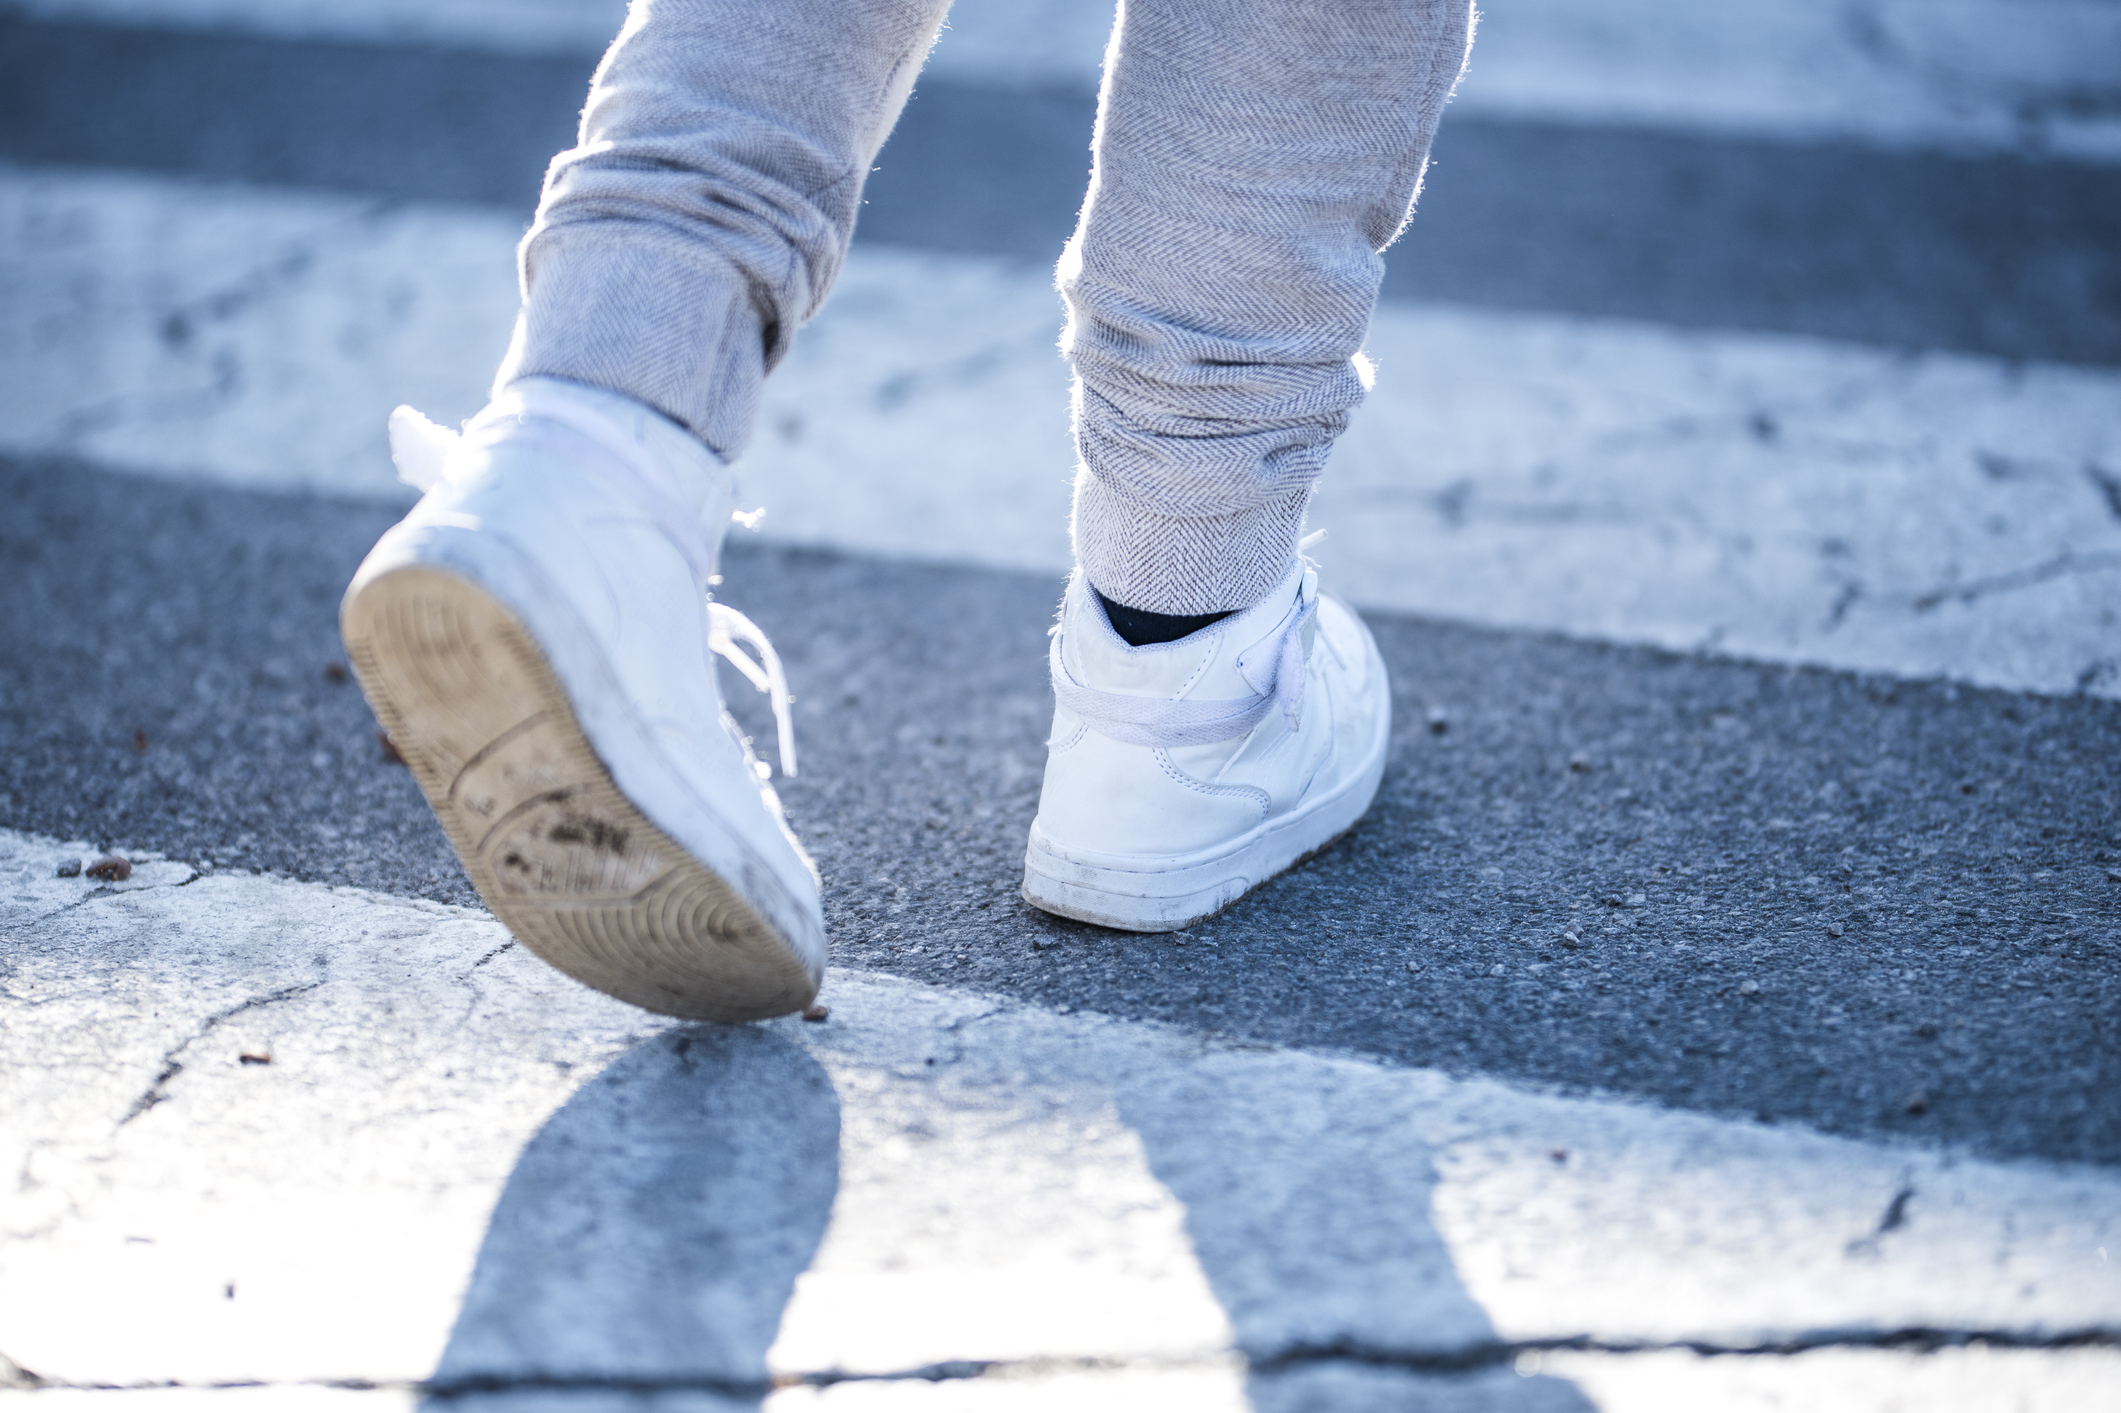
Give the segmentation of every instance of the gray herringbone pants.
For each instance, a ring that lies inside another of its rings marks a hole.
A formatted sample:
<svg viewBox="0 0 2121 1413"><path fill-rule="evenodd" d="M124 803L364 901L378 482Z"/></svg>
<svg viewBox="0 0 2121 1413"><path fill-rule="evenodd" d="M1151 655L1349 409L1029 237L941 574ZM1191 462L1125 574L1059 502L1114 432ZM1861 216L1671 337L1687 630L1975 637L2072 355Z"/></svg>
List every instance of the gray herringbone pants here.
<svg viewBox="0 0 2121 1413"><path fill-rule="evenodd" d="M1186 615L1249 607L1288 571L1310 489L1367 381L1360 353L1389 245L1409 214L1441 110L1464 64L1472 23L1470 0L1123 0L1101 92L1090 191L1059 267L1080 459L1074 514L1075 551L1091 582L1113 600L1151 611ZM748 440L763 379L830 291L851 236L864 178L908 95L949 0L639 0L597 73L575 148L554 159L537 219L520 250L525 307L499 380L548 374L610 388L655 406L732 459Z"/></svg>

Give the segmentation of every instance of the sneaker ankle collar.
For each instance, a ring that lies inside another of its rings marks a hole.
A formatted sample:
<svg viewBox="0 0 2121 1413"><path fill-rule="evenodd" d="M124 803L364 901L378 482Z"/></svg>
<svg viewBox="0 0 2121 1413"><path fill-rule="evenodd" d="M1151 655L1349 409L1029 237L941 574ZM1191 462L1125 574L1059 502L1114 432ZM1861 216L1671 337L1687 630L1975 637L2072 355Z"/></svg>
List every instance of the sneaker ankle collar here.
<svg viewBox="0 0 2121 1413"><path fill-rule="evenodd" d="M1057 701L1096 732L1127 744L1167 748L1213 744L1250 734L1278 704L1291 731L1298 727L1306 673L1305 630L1317 612L1316 572L1301 566L1254 609L1221 621L1174 643L1133 647L1119 638L1083 582L1071 586L1071 597L1080 596L1071 619L1112 640L1101 647L1131 656L1170 653L1213 636L1209 660L1227 649L1227 640L1241 641L1260 629L1260 618L1276 604L1288 604L1278 621L1236 656L1237 676L1256 690L1250 697L1198 700L1185 698L1198 673L1172 696L1146 696L1102 691L1077 681L1066 666L1061 631L1052 635L1048 663Z"/></svg>

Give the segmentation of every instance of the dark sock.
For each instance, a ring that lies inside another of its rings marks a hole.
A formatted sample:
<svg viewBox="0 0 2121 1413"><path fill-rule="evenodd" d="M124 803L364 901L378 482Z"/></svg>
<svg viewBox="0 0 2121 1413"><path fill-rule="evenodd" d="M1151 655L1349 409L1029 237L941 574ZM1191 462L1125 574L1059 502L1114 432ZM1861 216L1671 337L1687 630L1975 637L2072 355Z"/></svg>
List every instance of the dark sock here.
<svg viewBox="0 0 2121 1413"><path fill-rule="evenodd" d="M1231 615L1234 610L1195 615L1171 615L1137 609L1120 604L1095 591L1113 628L1123 640L1135 647L1175 641Z"/></svg>

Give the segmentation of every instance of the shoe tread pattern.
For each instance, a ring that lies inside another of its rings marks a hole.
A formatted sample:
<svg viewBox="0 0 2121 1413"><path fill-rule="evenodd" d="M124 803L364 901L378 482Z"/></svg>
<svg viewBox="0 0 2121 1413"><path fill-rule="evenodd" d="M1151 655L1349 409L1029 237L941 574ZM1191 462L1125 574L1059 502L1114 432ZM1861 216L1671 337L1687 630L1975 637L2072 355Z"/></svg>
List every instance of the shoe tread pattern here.
<svg viewBox="0 0 2121 1413"><path fill-rule="evenodd" d="M625 797L585 736L557 677L521 620L491 595L457 574L417 565L383 574L360 588L347 605L342 624L350 663L371 705L424 793L480 896L517 939L550 964L587 985L652 1011L692 1019L735 1021L785 1014L806 1005L816 990L807 968L768 920L719 874L692 857Z"/></svg>

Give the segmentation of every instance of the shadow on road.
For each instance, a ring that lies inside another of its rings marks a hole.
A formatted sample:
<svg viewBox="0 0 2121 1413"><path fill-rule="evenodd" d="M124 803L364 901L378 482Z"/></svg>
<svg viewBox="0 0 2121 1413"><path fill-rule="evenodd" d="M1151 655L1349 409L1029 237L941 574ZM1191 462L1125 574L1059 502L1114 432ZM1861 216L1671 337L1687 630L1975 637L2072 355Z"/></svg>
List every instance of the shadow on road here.
<svg viewBox="0 0 2121 1413"><path fill-rule="evenodd" d="M744 1027L698 1027L667 1032L630 1050L556 1112L526 1147L496 1206L463 1304L423 1407L459 1413L505 1391L602 1390L606 1395L674 1388L725 1396L730 1408L757 1407L766 1378L765 1357L794 1284L822 1238L838 1185L839 1104L830 1080L807 1052L766 1030Z"/></svg>
<svg viewBox="0 0 2121 1413"><path fill-rule="evenodd" d="M1547 1375L1520 1376L1497 1354L1501 1340L1486 1312L1461 1281L1450 1248L1430 1219L1438 1180L1431 1150L1406 1119L1385 1077L1348 1070L1299 1096L1281 1073L1227 1054L1189 1067L1181 1078L1133 1073L1117 1094L1121 1116L1138 1132L1153 1173L1182 1203L1196 1256L1251 1365L1245 1392L1256 1413L1413 1406L1494 1413L1591 1413L1596 1406L1569 1381Z"/></svg>
<svg viewBox="0 0 2121 1413"><path fill-rule="evenodd" d="M1111 1196L1130 1182L1094 1140L1096 1115L1114 1113L1138 1136L1149 1174L1184 1207L1186 1239L1249 1364L1242 1397L1258 1413L1418 1405L1499 1413L1586 1413L1595 1406L1570 1382L1520 1375L1433 1221L1436 1162L1389 1077L1364 1067L1296 1066L1239 1049L1163 1064L1050 1018L983 1029L973 1051L931 1070L935 1017L906 1013L824 1061L767 1028L685 1028L638 1045L562 1107L527 1146L496 1207L467 1294L424 1404L428 1410L583 1408L759 1409L767 1383L766 1359L799 1275L812 1265L842 1185L838 1080L871 1103L888 1090L895 1123L939 1143L1006 1144L1007 1153L958 1151L979 1191L912 1194L863 1211L906 1229L867 1232L888 1252L911 1238L911 1268L856 1298L900 1305L863 1316L880 1328L911 1317L916 1344L975 1312L949 1305L908 1312L904 1301L957 1268L934 1269L930 1223L940 1212L1000 1266L962 1273L1001 1304L999 1325L963 1334L967 1360L987 1358L982 1342L1093 1355L1082 1323L1031 1252L1012 1278L1008 1214L1058 1198L1040 1229L1058 1224L1083 1254L1141 1237ZM989 1382L972 1362L970 1398L1009 1407L1050 1380L1028 1368ZM1087 1374L1109 1394L1140 1394L1127 1370L1055 1370L1057 1393ZM1051 1147L1031 1135L1065 1113L1081 1121L1076 1142ZM852 1152L844 1182L877 1182L871 1153ZM1121 1265L1158 1264L1159 1252L1128 1246ZM1180 1326L1198 1312L1164 1309Z"/></svg>

